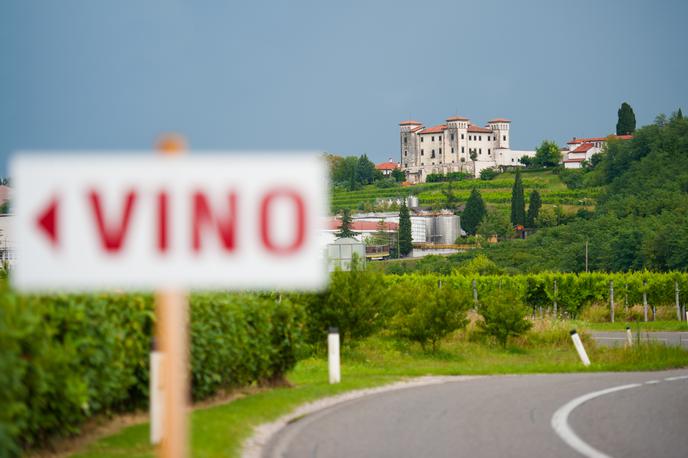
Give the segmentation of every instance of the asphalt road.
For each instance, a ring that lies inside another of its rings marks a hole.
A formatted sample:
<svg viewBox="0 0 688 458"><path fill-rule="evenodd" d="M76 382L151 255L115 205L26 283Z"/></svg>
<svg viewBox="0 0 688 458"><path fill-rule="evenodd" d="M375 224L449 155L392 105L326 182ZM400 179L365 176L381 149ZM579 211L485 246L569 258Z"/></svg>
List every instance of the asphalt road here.
<svg viewBox="0 0 688 458"><path fill-rule="evenodd" d="M688 332L664 332L659 331L655 332L640 332L640 338L642 342L647 340L661 342L667 345L678 346L682 346L688 349ZM614 331L610 332L594 331L588 331L597 344L607 346L623 346L627 339L625 331ZM632 332L634 344L638 336L636 332Z"/></svg>
<svg viewBox="0 0 688 458"><path fill-rule="evenodd" d="M264 457L535 457L688 457L688 370L639 373L602 373L502 376L488 377L399 390L362 398L335 406L294 421L272 438L264 451Z"/></svg>

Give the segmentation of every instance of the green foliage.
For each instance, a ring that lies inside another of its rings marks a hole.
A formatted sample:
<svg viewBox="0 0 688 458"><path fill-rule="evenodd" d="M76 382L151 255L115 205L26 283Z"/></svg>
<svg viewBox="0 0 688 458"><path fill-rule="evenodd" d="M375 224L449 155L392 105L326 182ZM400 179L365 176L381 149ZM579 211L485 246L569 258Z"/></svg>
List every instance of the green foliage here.
<svg viewBox="0 0 688 458"><path fill-rule="evenodd" d="M349 209L344 209L342 212L341 225L339 229L334 235L338 238L351 238L358 234L351 229L352 221L351 215Z"/></svg>
<svg viewBox="0 0 688 458"><path fill-rule="evenodd" d="M508 291L499 291L481 299L477 309L483 318L478 323L479 328L486 334L495 338L502 346L506 347L509 337L522 335L532 327L532 323L528 321L526 317L529 311L523 304L520 297L515 293Z"/></svg>
<svg viewBox="0 0 688 458"><path fill-rule="evenodd" d="M616 126L616 135L626 135L631 134L635 131L636 125L636 121L634 113L632 108L627 102L623 102L618 112L618 120Z"/></svg>
<svg viewBox="0 0 688 458"><path fill-rule="evenodd" d="M399 251L401 256L407 256L411 251L413 247L412 242L412 229L409 211L405 202L402 202L399 215L399 231L398 235L399 239Z"/></svg>
<svg viewBox="0 0 688 458"><path fill-rule="evenodd" d="M377 188L384 189L393 188L397 187L397 180L394 179L396 178L391 177L387 177L379 180L375 181L375 185Z"/></svg>
<svg viewBox="0 0 688 458"><path fill-rule="evenodd" d="M399 183L405 181L406 179L405 173L401 170L399 169L396 169L392 170L391 176L395 181Z"/></svg>
<svg viewBox="0 0 688 458"><path fill-rule="evenodd" d="M529 200L529 204L527 213L526 218L526 226L531 228L536 226L536 221L539 215L540 210L542 203L540 195L537 190L533 190L530 195Z"/></svg>
<svg viewBox="0 0 688 458"><path fill-rule="evenodd" d="M479 255L462 264L454 271L458 274L467 276L478 275L497 275L503 273L503 272L497 265L484 255Z"/></svg>
<svg viewBox="0 0 688 458"><path fill-rule="evenodd" d="M496 234L498 238L502 240L507 238L513 235L513 227L506 213L498 210L494 210L492 211L488 211L485 217L477 228L477 233L484 238L488 238Z"/></svg>
<svg viewBox="0 0 688 458"><path fill-rule="evenodd" d="M530 168L555 167L559 165L561 161L561 153L559 148L556 143L552 141L544 140L536 150L536 156L529 161L523 163Z"/></svg>
<svg viewBox="0 0 688 458"><path fill-rule="evenodd" d="M375 164L370 161L365 154L360 156L357 162L356 167L356 176L360 184L363 185L370 184L374 181L376 169L375 168Z"/></svg>
<svg viewBox="0 0 688 458"><path fill-rule="evenodd" d="M395 285L394 293L397 311L391 323L392 330L396 336L419 343L424 351L430 342L433 353L437 350L440 340L457 330L465 327L468 322L466 313L473 304L472 297L468 291L458 289L450 284L441 284L441 279L435 283L434 279L415 276L408 276Z"/></svg>
<svg viewBox="0 0 688 458"><path fill-rule="evenodd" d="M0 406L0 449L11 456L19 454L22 448L38 445L50 437L75 434L83 422L93 415L128 410L146 405L148 397L149 354L154 316L151 296L142 295L104 294L94 295L22 296L3 288L0 294ZM200 399L211 396L222 388L278 378L293 366L301 335L302 313L300 307L287 301L277 304L274 299L252 295L207 294L191 296L191 357L193 398Z"/></svg>
<svg viewBox="0 0 688 458"><path fill-rule="evenodd" d="M461 224L463 229L470 235L475 235L478 227L486 214L486 209L480 192L477 188L473 188L464 210L461 216Z"/></svg>
<svg viewBox="0 0 688 458"><path fill-rule="evenodd" d="M427 175L426 180L427 183L432 183L450 181L460 181L470 177L470 175L462 172L452 172L445 174L436 174L432 173Z"/></svg>
<svg viewBox="0 0 688 458"><path fill-rule="evenodd" d="M498 174L499 176L499 171L493 168L487 168L480 171L480 179L483 180L487 181L491 180L497 176Z"/></svg>
<svg viewBox="0 0 688 458"><path fill-rule="evenodd" d="M332 274L328 290L323 293L303 296L306 303L308 319L308 341L314 344L325 342L329 327L338 327L342 342L354 341L369 336L379 328L382 323L388 309L389 297L388 292L384 286L384 279L380 273L366 271L355 257L352 261L350 271L337 271Z"/></svg>
<svg viewBox="0 0 688 458"><path fill-rule="evenodd" d="M525 206L524 191L520 173L517 169L515 176L514 183L512 188L511 203L511 223L515 226L519 225L524 226L526 222L525 211Z"/></svg>

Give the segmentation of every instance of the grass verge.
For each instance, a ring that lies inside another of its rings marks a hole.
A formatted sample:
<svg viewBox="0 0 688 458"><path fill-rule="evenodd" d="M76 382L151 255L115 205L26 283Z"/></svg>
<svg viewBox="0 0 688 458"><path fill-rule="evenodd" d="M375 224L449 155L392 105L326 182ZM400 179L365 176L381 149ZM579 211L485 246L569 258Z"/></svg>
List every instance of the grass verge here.
<svg viewBox="0 0 688 458"><path fill-rule="evenodd" d="M688 351L661 345L640 345L630 349L614 348L596 348L586 339L592 364L588 369L582 367L571 344L567 340L567 333L538 331L515 341L515 345L502 348L461 332L444 342L441 349L435 353L422 352L419 347L383 337L373 337L342 353L342 384L327 385L327 360L321 357L313 357L300 361L288 377L293 387L275 389L247 396L223 405L194 411L191 416L192 440L193 457L239 456L243 442L257 425L274 420L306 402L352 390L377 386L408 377L428 375L508 374L600 371L655 370L688 366ZM154 456L154 449L148 445L148 423L127 427L118 433L94 442L73 457L122 457L133 458Z"/></svg>

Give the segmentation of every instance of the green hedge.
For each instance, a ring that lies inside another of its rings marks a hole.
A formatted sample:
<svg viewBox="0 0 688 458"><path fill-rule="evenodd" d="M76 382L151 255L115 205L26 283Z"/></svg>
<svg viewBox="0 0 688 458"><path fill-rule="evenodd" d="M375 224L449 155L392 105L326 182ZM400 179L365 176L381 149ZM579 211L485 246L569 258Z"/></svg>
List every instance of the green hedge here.
<svg viewBox="0 0 688 458"><path fill-rule="evenodd" d="M23 448L39 445L48 438L76 433L83 422L93 415L129 410L147 405L148 391L149 354L154 319L152 299L147 295L104 294L97 295L23 296L4 289L0 293L0 436L0 457L18 455ZM193 399L202 399L214 395L221 389L278 379L295 364L297 347L301 344L303 312L300 306L265 295L239 294L197 294L190 297L192 392Z"/></svg>

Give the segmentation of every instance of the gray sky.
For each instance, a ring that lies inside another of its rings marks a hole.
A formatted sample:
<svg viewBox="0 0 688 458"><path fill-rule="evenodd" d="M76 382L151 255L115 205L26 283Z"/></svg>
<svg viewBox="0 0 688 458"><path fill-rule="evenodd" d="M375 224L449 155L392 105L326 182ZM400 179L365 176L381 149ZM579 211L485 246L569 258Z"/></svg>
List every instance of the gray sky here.
<svg viewBox="0 0 688 458"><path fill-rule="evenodd" d="M193 149L307 149L347 155L366 153L375 162L398 156L398 122L410 117L434 126L450 115L462 115L481 125L493 117L512 118L512 149L533 149L542 139L552 139L562 144L573 136L597 136L614 132L618 105L627 100L634 108L639 126L651 122L658 113L688 108L688 56L685 24L688 17L688 1L532 1L362 2L288 1L280 2L197 0L3 0L0 4L0 172L5 173L8 155L19 149L150 149L160 131L178 131L187 136Z"/></svg>

